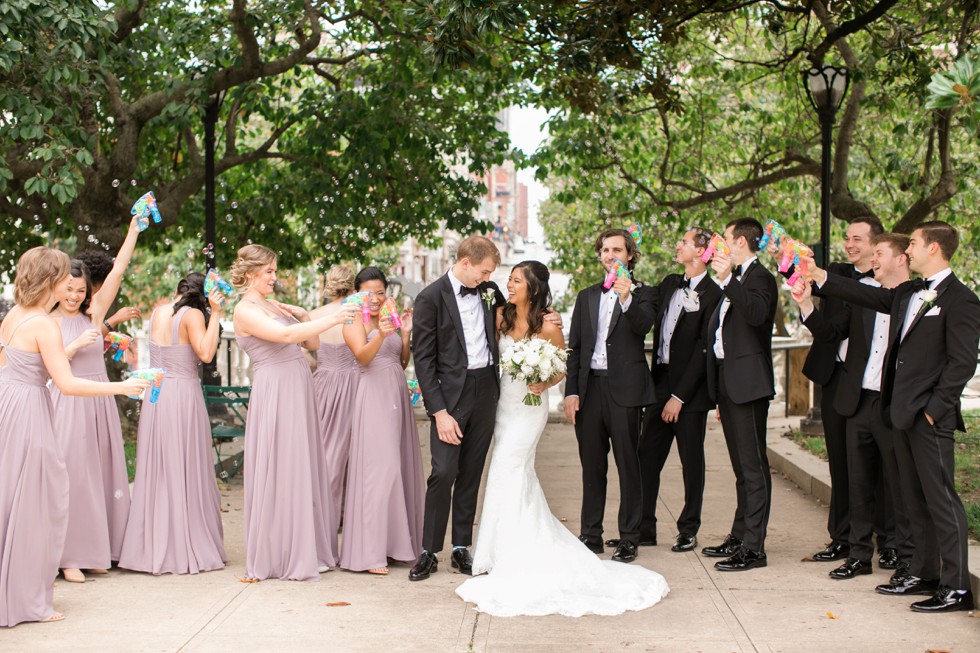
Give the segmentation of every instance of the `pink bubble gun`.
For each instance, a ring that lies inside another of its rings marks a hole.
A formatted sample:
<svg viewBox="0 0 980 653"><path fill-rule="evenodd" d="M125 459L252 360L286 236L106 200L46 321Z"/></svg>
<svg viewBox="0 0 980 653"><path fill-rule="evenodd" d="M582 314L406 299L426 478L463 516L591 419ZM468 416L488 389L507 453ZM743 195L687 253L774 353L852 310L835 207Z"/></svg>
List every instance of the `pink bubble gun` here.
<svg viewBox="0 0 980 653"><path fill-rule="evenodd" d="M370 312L370 298L368 292L363 291L361 292L355 293L345 298L342 303L346 304L351 303L359 305L362 313L362 319L365 324L370 322L371 317Z"/></svg>
<svg viewBox="0 0 980 653"><path fill-rule="evenodd" d="M133 338L123 333L112 331L105 336L105 341L113 352L113 361L120 362L123 358L125 353L130 347L133 341Z"/></svg>
<svg viewBox="0 0 980 653"><path fill-rule="evenodd" d="M759 243L759 249L761 250L766 248L770 240L774 240L775 245L779 247L781 243L781 239L786 235L785 229L777 222L770 219L766 224L764 233Z"/></svg>
<svg viewBox="0 0 980 653"><path fill-rule="evenodd" d="M627 266L617 259L614 260L604 280L603 285L605 289L610 289L619 277L624 277L629 278L629 271Z"/></svg>
<svg viewBox="0 0 980 653"><path fill-rule="evenodd" d="M416 379L411 379L407 381L408 387L411 393L411 405L416 406L421 399L421 393L419 383Z"/></svg>
<svg viewBox="0 0 980 653"><path fill-rule="evenodd" d="M161 387L166 373L166 369L160 368L146 368L144 369L131 371L129 374L130 377L142 379L151 382L151 386L150 403L153 404L157 403L159 396ZM131 396L132 399L139 399L141 396Z"/></svg>
<svg viewBox="0 0 980 653"><path fill-rule="evenodd" d="M393 328L398 329L402 328L402 323L394 298L388 297L382 305L379 312L379 318L388 318L392 321Z"/></svg>
<svg viewBox="0 0 980 653"><path fill-rule="evenodd" d="M725 256L730 256L730 249L722 236L721 236L716 232L714 232L710 239L707 247L701 257L702 262L707 264L716 253L720 253Z"/></svg>
<svg viewBox="0 0 980 653"><path fill-rule="evenodd" d="M636 245L638 246L642 244L642 232L640 228L639 224L635 223L630 225L627 229L627 231L633 239Z"/></svg>
<svg viewBox="0 0 980 653"><path fill-rule="evenodd" d="M814 253L812 249L800 242L786 236L782 241L782 258L778 268L780 272L787 272L791 265L795 267L792 275L788 278L786 283L790 286L795 285L796 281L801 277L809 279L809 273L808 264L801 261L801 256L813 257Z"/></svg>
<svg viewBox="0 0 980 653"><path fill-rule="evenodd" d="M162 217L158 209L156 200L152 191L149 191L139 198L133 206L131 210L131 215L137 216L137 223L140 231L146 230L150 225L150 219L151 215L154 223L161 223Z"/></svg>
<svg viewBox="0 0 980 653"><path fill-rule="evenodd" d="M219 275L215 269L212 268L208 270L204 283L204 293L206 298L217 289L227 297L231 295L234 291L233 287ZM222 301L222 305L226 302Z"/></svg>

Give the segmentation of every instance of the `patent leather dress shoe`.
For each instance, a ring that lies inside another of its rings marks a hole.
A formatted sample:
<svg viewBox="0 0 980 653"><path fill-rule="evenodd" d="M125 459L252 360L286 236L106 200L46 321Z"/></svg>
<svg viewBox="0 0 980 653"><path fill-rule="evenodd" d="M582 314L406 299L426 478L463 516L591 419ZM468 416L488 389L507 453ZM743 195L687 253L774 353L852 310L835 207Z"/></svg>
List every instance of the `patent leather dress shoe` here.
<svg viewBox="0 0 980 653"><path fill-rule="evenodd" d="M701 553L708 557L720 557L727 558L736 554L741 546L742 540L730 534L729 534L721 545L702 547Z"/></svg>
<svg viewBox="0 0 980 653"><path fill-rule="evenodd" d="M879 553L878 566L883 569L895 569L898 567L899 561L897 549L893 548L884 548Z"/></svg>
<svg viewBox="0 0 980 653"><path fill-rule="evenodd" d="M690 535L682 533L677 536L674 544L671 548L671 552L685 552L694 550L697 544L697 539L695 535Z"/></svg>
<svg viewBox="0 0 980 653"><path fill-rule="evenodd" d="M849 547L841 543L833 542L823 550L812 555L811 560L819 562L829 562L847 558L849 553Z"/></svg>
<svg viewBox="0 0 980 653"><path fill-rule="evenodd" d="M934 595L939 589L939 585L938 580L927 580L911 575L907 575L896 579L885 585L876 586L875 591L880 594L904 596L907 595Z"/></svg>
<svg viewBox="0 0 980 653"><path fill-rule="evenodd" d="M637 556L637 546L631 542L626 540L622 540L617 547L611 559L618 562L629 563L635 560Z"/></svg>
<svg viewBox="0 0 980 653"><path fill-rule="evenodd" d="M840 580L853 578L859 575L868 575L872 573L871 561L862 561L855 558L848 558L844 564L828 573L831 578Z"/></svg>
<svg viewBox="0 0 980 653"><path fill-rule="evenodd" d="M596 554L602 554L604 551L602 540L598 539L594 539L584 535L580 535L578 539L592 552Z"/></svg>
<svg viewBox="0 0 980 653"><path fill-rule="evenodd" d="M763 552L757 552L751 551L743 546L738 552L729 558L715 563L714 567L720 571L743 571L767 566L767 555Z"/></svg>
<svg viewBox="0 0 980 653"><path fill-rule="evenodd" d="M902 562L900 561L893 572L889 580L889 583L894 583L905 577L910 575L910 564L907 562Z"/></svg>
<svg viewBox="0 0 980 653"><path fill-rule="evenodd" d="M969 611L974 609L974 597L971 590L955 590L946 586L941 586L935 595L929 599L917 602L911 604L910 609L917 612L932 613L963 611Z"/></svg>
<svg viewBox="0 0 980 653"><path fill-rule="evenodd" d="M641 534L637 543L638 546L657 546L657 539L655 535L651 536ZM605 541L605 546L615 548L619 546L622 540L619 538L611 538Z"/></svg>
<svg viewBox="0 0 980 653"><path fill-rule="evenodd" d="M472 575L472 566L473 560L472 556L467 549L463 548L453 549L451 556L451 567L460 571L460 573L467 575Z"/></svg>
<svg viewBox="0 0 980 653"><path fill-rule="evenodd" d="M425 551L423 551L415 565L411 569L409 575L410 581L417 581L427 579L430 575L438 570L438 561L436 555Z"/></svg>

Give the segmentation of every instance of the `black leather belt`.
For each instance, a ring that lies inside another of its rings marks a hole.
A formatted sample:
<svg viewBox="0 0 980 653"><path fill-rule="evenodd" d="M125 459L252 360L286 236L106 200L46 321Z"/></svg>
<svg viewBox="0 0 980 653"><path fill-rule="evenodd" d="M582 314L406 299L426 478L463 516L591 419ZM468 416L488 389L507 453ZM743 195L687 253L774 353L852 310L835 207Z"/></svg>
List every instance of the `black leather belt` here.
<svg viewBox="0 0 980 653"><path fill-rule="evenodd" d="M590 369L589 374L591 376L601 377L605 377L609 375L608 370Z"/></svg>

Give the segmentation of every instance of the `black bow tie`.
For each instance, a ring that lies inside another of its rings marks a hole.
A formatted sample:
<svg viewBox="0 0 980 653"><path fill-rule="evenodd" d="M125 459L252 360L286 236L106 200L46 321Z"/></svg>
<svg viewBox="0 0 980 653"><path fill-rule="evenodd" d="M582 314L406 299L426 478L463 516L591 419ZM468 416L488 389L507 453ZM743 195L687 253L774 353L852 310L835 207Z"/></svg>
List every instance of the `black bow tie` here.
<svg viewBox="0 0 980 653"><path fill-rule="evenodd" d="M471 287L461 286L458 294L462 297L469 295L477 295L479 291L478 292L478 287Z"/></svg>
<svg viewBox="0 0 980 653"><path fill-rule="evenodd" d="M608 287L603 286L601 292L604 294L611 290L612 289L612 285L611 285Z"/></svg>
<svg viewBox="0 0 980 653"><path fill-rule="evenodd" d="M922 278L918 278L911 281L913 292L921 291L929 289L929 280Z"/></svg>
<svg viewBox="0 0 980 653"><path fill-rule="evenodd" d="M740 277L742 274L742 265L740 264L735 266L734 267L732 272L735 277Z"/></svg>
<svg viewBox="0 0 980 653"><path fill-rule="evenodd" d="M682 277L678 284L678 288L690 288L691 280L685 277Z"/></svg>
<svg viewBox="0 0 980 653"><path fill-rule="evenodd" d="M866 272L862 272L855 269L853 278L859 281L864 278L869 278L874 279L874 270L870 269Z"/></svg>

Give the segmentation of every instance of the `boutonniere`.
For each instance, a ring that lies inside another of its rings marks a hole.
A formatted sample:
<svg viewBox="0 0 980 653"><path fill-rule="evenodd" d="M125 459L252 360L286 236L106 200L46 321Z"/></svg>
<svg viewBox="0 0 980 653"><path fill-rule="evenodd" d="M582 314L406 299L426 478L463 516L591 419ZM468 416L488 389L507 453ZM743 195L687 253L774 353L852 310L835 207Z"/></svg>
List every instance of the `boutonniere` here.
<svg viewBox="0 0 980 653"><path fill-rule="evenodd" d="M922 295L923 302L923 307L927 309L931 307L937 299L938 295L936 290L929 289L924 291Z"/></svg>
<svg viewBox="0 0 980 653"><path fill-rule="evenodd" d="M487 310L490 310L495 300L495 292L491 289L487 289L482 293L481 297L487 308Z"/></svg>
<svg viewBox="0 0 980 653"><path fill-rule="evenodd" d="M699 310L700 306L699 299L699 295L696 291L689 288L683 288L682 298L682 307L685 312L695 312Z"/></svg>

